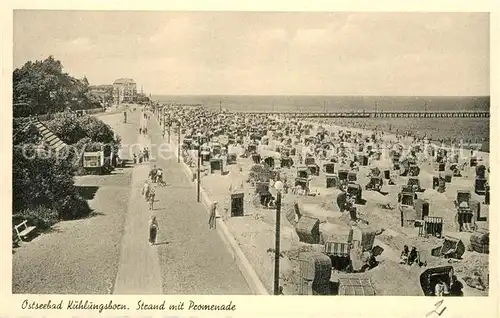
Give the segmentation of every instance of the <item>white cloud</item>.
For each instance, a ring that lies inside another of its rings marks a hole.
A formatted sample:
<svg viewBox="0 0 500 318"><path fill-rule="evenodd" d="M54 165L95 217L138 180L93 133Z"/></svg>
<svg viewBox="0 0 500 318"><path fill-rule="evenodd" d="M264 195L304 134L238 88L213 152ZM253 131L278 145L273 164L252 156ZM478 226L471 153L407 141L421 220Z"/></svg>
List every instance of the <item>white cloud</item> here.
<svg viewBox="0 0 500 318"><path fill-rule="evenodd" d="M79 37L67 43L67 45L66 49L77 51L83 52L91 51L94 46L88 38L84 37Z"/></svg>

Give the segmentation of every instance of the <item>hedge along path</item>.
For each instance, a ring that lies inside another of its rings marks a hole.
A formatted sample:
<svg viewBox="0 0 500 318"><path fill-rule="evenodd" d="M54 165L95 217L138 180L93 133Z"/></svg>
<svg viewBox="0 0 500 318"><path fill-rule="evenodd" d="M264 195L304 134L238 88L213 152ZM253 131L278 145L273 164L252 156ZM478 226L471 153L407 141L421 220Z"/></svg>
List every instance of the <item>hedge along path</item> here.
<svg viewBox="0 0 500 318"><path fill-rule="evenodd" d="M138 164L133 168L131 186L122 242L122 247L118 271L113 290L113 294L162 294L162 281L158 255L156 246L150 246L148 241L149 231L148 221L155 211L149 211L149 205L141 194L142 186L147 178L152 165L149 163ZM148 136L140 135L138 141L142 148L147 147L151 150L151 141ZM142 112L138 112L140 116L140 127L147 127L147 121L143 117ZM160 229L157 241L161 236L162 221L159 220Z"/></svg>

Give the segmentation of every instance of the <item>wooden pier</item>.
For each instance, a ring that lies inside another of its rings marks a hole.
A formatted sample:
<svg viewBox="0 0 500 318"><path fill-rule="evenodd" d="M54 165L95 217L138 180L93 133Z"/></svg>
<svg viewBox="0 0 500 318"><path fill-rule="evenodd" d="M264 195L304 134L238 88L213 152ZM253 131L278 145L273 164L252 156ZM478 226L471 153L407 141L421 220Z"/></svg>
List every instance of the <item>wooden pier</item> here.
<svg viewBox="0 0 500 318"><path fill-rule="evenodd" d="M236 113L258 115L277 116L281 116L297 118L490 118L490 111L370 111L328 112L285 112L263 111L241 111Z"/></svg>

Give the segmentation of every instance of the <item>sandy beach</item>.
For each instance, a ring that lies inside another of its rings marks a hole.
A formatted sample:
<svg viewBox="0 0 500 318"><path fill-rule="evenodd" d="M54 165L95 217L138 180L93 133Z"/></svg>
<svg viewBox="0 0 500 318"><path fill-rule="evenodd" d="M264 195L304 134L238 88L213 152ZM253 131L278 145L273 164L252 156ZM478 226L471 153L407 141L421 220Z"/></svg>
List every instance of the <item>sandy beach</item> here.
<svg viewBox="0 0 500 318"><path fill-rule="evenodd" d="M376 166L382 170L391 166L389 151L395 143L409 148L414 142L410 137L403 138L390 134L384 134L377 142L380 149L387 145L386 152L377 160L371 160L368 165L359 167L356 183L362 187L363 204L356 204L358 222L351 220L348 213L340 211L335 199L342 191L335 187L326 188L326 174L322 165L329 162L328 158L316 159L316 163L320 169L319 175L310 175L309 190L316 195L283 194L281 210L281 236L280 280L284 294L291 295L299 294L300 269L299 254L310 251L324 252L323 244L309 244L301 241L297 233L293 210L296 203L302 215L320 220L319 230L322 235L339 242L347 242L349 230L359 233L370 230L381 232L372 244L384 250L377 258L378 266L363 273L343 273L334 269L331 280L335 281L336 275L370 279L378 295L423 295L419 283L419 276L425 269L452 264L458 279L472 276L474 272L479 272L486 282L488 277L488 255L466 250L459 260L431 256L431 250L443 244L443 238L419 236L418 227L401 227L398 194L402 186L408 182L409 176L393 175L395 184L390 185L385 181L380 191L365 191L365 185L370 182L370 169ZM275 208L262 207L255 186L248 177L255 164L251 156L241 156L252 141L245 135L242 144L230 146L230 152L238 155L236 164L224 165L223 171L212 171L206 161L201 170L201 185L211 199L219 202L219 213L267 289L272 293L274 269ZM471 232L457 232L455 202L458 190L470 190L471 198L483 203L485 198L474 194L475 167L466 166L461 172L462 177L454 177L446 185L446 191L441 193L433 189L433 177L438 174L436 164L429 155L420 152L417 156L420 170L418 177L422 190L417 197L429 203L429 216L442 218L443 234L462 241L466 245L470 245ZM352 135L372 136L374 131L316 123L312 121L302 121L301 125L310 127L308 133L302 133L300 137L289 136L296 151L295 155L290 156L295 164L290 168L276 168L281 180L293 181L297 175L297 165L310 149L302 143L305 137L313 136L324 130L333 136L349 130ZM262 160L271 156L278 163L281 155L277 150L285 143L269 130L255 147ZM230 188L243 183L244 201L244 217L230 217ZM423 267L400 265L400 253L405 245L417 248L421 258L427 264ZM481 219L476 222L476 229L488 229L488 205L481 204ZM197 150L184 151L194 175L196 171ZM479 164L488 166L489 153L474 152ZM487 295L487 291L473 289L464 284L464 295ZM468 162L472 154L468 150L459 155L458 166ZM277 192L270 186L270 192L275 197ZM280 123L290 122L279 118ZM429 147L441 148L429 143ZM401 284L409 280L415 283Z"/></svg>

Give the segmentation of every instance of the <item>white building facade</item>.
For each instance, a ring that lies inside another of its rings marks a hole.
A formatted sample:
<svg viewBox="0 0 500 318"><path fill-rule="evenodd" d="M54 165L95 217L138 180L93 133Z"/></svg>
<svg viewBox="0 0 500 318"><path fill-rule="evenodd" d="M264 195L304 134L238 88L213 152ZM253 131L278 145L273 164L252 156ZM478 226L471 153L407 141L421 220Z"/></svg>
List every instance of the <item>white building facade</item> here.
<svg viewBox="0 0 500 318"><path fill-rule="evenodd" d="M113 100L115 104L118 104L126 102L135 102L137 95L137 85L133 79L125 78L120 78L115 80L113 84Z"/></svg>

